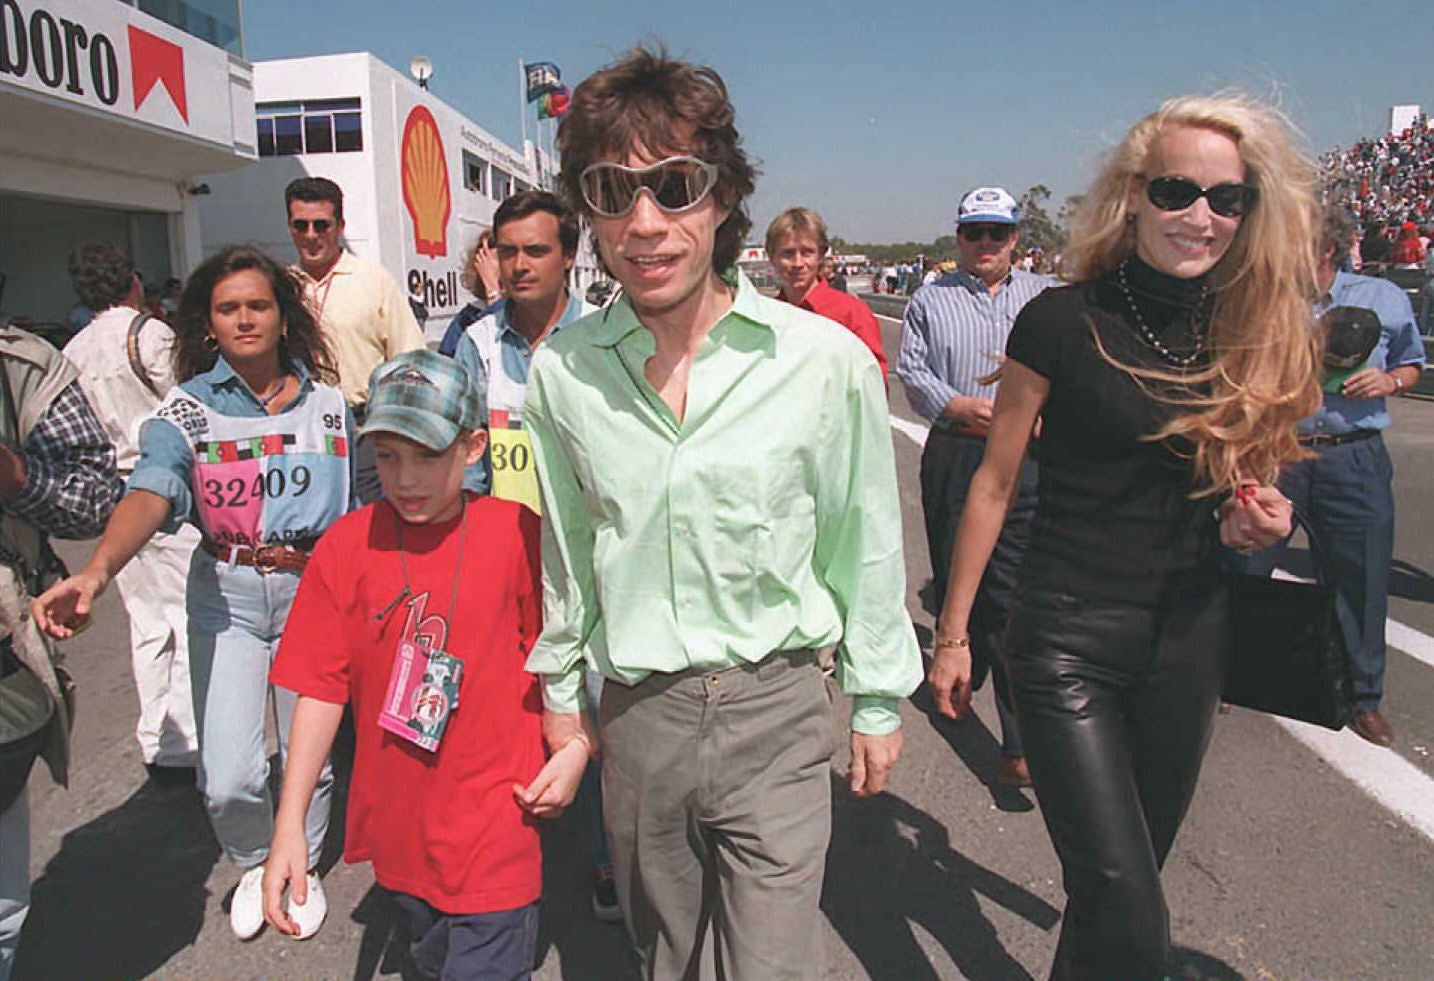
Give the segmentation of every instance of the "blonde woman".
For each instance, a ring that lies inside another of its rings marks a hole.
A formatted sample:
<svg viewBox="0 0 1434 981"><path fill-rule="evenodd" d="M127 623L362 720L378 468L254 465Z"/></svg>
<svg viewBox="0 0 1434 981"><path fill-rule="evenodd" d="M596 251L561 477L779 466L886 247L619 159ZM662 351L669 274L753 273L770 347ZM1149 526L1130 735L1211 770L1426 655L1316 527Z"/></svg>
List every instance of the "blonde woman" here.
<svg viewBox="0 0 1434 981"><path fill-rule="evenodd" d="M1091 188L1062 263L1067 286L1048 290L1025 306L1012 331L986 452L964 508L929 680L943 714L962 715L970 698L969 611L1017 481L1028 443L1040 419L1042 473L1037 511L1007 634L1006 656L1034 786L1063 869L1068 901L1051 977L1060 981L1158 978L1166 972L1171 935L1159 873L1194 791L1220 689L1225 606L1216 568L1218 544L1248 551L1276 542L1290 530L1290 504L1272 485L1281 465L1300 456L1294 424L1318 405L1309 303L1314 294L1314 173L1294 148L1290 127L1277 111L1250 98L1222 96L1174 98L1130 129Z"/></svg>

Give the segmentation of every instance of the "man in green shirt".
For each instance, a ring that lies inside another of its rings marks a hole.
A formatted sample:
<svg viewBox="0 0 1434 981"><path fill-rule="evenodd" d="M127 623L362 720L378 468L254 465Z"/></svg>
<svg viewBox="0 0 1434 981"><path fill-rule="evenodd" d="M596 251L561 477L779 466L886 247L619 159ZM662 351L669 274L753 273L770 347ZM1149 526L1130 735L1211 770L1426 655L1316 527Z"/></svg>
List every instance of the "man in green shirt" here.
<svg viewBox="0 0 1434 981"><path fill-rule="evenodd" d="M819 903L831 817L829 766L835 743L828 696L814 650L839 643L837 678L852 700L851 791L864 797L880 792L901 749L899 703L921 680L922 667L905 606L904 560L893 454L881 370L860 341L808 312L761 297L734 266L750 224L744 205L756 176L740 145L725 87L717 73L639 48L578 86L559 132L562 189L590 221L602 261L624 289L621 299L542 345L534 355L525 410L542 489L545 627L527 666L544 677L545 725L555 749L581 733L580 694L585 659L607 678L599 710L605 808L622 911L647 979L686 977L710 924L724 976L742 981L816 978L822 971Z"/></svg>

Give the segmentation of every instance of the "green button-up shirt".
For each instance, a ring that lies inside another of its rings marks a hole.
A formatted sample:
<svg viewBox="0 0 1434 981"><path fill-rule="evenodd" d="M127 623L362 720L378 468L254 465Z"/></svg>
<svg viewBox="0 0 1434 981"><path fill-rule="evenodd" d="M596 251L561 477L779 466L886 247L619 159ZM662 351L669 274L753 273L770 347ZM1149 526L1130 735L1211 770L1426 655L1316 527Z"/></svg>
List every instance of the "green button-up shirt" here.
<svg viewBox="0 0 1434 981"><path fill-rule="evenodd" d="M691 368L685 416L680 422L643 375L656 340L622 300L547 341L534 354L525 411L542 490L545 626L526 666L544 677L545 703L557 712L578 712L584 657L607 678L632 685L654 672L718 669L761 660L776 651L839 644L838 680L853 700L852 729L871 735L899 728L898 702L919 684L923 669L905 604L903 542L893 451L880 368L859 340L811 313L763 297L740 275L734 304L706 336Z"/></svg>

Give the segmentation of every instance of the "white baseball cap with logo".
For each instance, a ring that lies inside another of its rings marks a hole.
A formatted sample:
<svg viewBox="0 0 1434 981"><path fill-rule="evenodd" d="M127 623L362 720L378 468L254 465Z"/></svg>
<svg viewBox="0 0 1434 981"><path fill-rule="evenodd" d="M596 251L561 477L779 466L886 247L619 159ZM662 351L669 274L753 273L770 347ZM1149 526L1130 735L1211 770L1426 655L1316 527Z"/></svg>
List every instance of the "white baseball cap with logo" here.
<svg viewBox="0 0 1434 981"><path fill-rule="evenodd" d="M966 194L959 202L956 225L973 222L1018 225L1020 216L1018 203L1005 188L993 187L979 187Z"/></svg>

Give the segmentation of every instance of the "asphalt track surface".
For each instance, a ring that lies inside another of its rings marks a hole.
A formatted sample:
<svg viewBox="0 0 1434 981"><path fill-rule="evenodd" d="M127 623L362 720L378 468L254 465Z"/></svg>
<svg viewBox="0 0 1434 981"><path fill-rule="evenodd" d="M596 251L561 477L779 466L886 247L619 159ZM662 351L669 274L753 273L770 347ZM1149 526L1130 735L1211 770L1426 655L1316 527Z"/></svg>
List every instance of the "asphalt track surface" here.
<svg viewBox="0 0 1434 981"><path fill-rule="evenodd" d="M1349 733L1322 735L1241 710L1220 717L1197 798L1164 874L1184 976L1218 981L1426 981L1434 976L1434 550L1434 402L1397 401L1390 448L1396 462L1399 527L1396 548L1385 711L1399 734L1394 751L1373 750ZM248 944L233 939L224 910L239 873L221 857L196 794L147 785L131 730L136 712L123 608L112 591L101 603L94 627L66 647L81 690L72 787L62 791L38 770L31 782L34 904L19 952L16 981L128 981L132 979L368 979L400 977L400 936L367 867L343 865L336 819L326 855L329 920L318 936L301 944L267 931ZM857 802L841 789L842 758L834 763L835 825L823 905L829 979L1012 981L1046 977L1063 900L1058 869L1033 794L995 789L996 742L989 690L977 694L977 717L956 725L932 719L922 690L904 706L905 754L885 795ZM564 817L546 835L547 866L537 979L599 981L623 977L620 927L596 923L590 912L576 828ZM892 380L892 433L903 494L910 612L925 648L933 622L920 594L929 577L916 478L923 427ZM898 325L882 320L887 348L894 361ZM61 549L71 563L83 562L87 544Z"/></svg>

